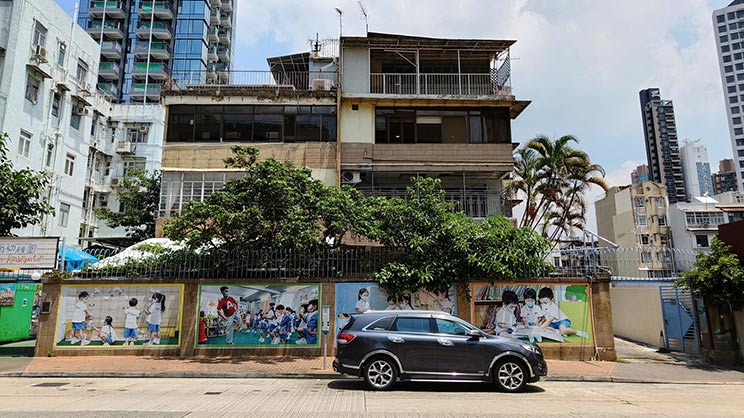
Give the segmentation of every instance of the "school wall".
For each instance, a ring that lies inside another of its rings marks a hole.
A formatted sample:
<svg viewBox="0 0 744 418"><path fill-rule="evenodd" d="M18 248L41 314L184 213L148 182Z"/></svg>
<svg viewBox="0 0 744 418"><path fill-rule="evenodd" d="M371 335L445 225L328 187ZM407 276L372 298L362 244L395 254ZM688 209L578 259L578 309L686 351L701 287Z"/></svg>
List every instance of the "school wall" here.
<svg viewBox="0 0 744 418"><path fill-rule="evenodd" d="M660 332L664 331L663 317L659 289L656 285L647 287L613 287L610 291L612 302L612 315L615 334L619 337L625 338L655 346L660 345Z"/></svg>
<svg viewBox="0 0 744 418"><path fill-rule="evenodd" d="M136 346L105 349L98 347L61 347L55 345L55 330L57 325L62 282L45 277L42 300L51 302L49 313L41 314L35 356L134 355L193 357L191 356L218 357L253 356L323 356L323 346L313 347L278 346L244 347L195 347L199 306L199 286L221 284L232 285L251 283L262 284L302 284L321 283L319 309L323 305L330 305L330 334L323 336L319 329L319 341L327 343L329 357L334 355L336 322L335 297L336 283L353 281L349 280L331 281L327 280L265 279L196 280L128 279L65 280L63 285L84 284L89 286L104 285L135 285L184 284L180 331L180 345L176 347L150 347ZM542 348L547 358L569 360L590 360L594 358L611 361L616 359L613 336L612 311L609 289L609 276L587 279L587 277L531 279L530 282L543 282L547 284L572 283L590 283L594 326L594 345L565 344L551 345L544 344ZM457 283L457 316L469 321L471 317L469 283ZM361 278L352 282L369 281Z"/></svg>

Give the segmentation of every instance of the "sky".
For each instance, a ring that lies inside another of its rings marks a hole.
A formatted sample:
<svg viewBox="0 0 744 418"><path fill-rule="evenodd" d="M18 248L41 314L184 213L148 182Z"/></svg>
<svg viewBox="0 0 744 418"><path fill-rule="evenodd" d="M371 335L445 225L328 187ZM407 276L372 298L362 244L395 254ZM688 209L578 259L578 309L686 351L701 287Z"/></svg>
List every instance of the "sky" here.
<svg viewBox="0 0 744 418"><path fill-rule="evenodd" d="M504 39L517 40L512 49L512 87L517 99L533 101L512 124L513 141L523 143L540 134L556 138L569 133L579 138L579 147L588 153L593 161L606 169L608 183L619 186L630 183L630 171L646 160L638 92L648 87L659 87L663 98L673 100L680 143L686 138L700 139L708 149L712 171L717 171L719 159L733 158L715 45L712 11L726 6L731 0L625 0L621 1L563 0L365 0L370 31L434 37ZM339 32L339 18L334 8L342 9L343 35L364 35L365 23L357 0L235 0L237 5L236 44L233 48L234 68L244 70L265 70L267 57L310 50L308 41L318 33L321 38L336 38ZM58 0L61 6L72 15L75 0ZM590 199L602 196L596 193Z"/></svg>

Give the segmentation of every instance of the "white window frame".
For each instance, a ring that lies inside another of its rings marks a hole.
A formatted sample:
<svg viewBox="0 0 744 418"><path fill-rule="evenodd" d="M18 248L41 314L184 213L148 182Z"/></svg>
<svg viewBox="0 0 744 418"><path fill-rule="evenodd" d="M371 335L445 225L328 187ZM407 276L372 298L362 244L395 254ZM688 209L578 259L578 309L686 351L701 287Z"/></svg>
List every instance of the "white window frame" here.
<svg viewBox="0 0 744 418"><path fill-rule="evenodd" d="M79 57L76 72L76 77L79 82L82 83L86 82L89 71L89 67L87 63L80 58Z"/></svg>
<svg viewBox="0 0 744 418"><path fill-rule="evenodd" d="M30 148L32 140L32 134L22 129L19 136L18 153L21 157L28 159L30 155Z"/></svg>
<svg viewBox="0 0 744 418"><path fill-rule="evenodd" d="M33 35L32 44L34 48L37 46L45 47L46 43L46 39L48 32L47 28L43 24L37 20L35 20L34 25L34 30Z"/></svg>
<svg viewBox="0 0 744 418"><path fill-rule="evenodd" d="M71 177L74 175L75 155L67 152L66 156L64 169L64 173L69 176Z"/></svg>
<svg viewBox="0 0 744 418"><path fill-rule="evenodd" d="M659 215L658 218L658 222L659 226L667 226L667 222L666 215Z"/></svg>
<svg viewBox="0 0 744 418"><path fill-rule="evenodd" d="M37 104L43 80L41 80L35 76L31 72L27 72L26 86L25 95L26 100L27 100L33 104Z"/></svg>
<svg viewBox="0 0 744 418"><path fill-rule="evenodd" d="M640 226L647 226L647 219L645 215L638 215L637 218L637 225Z"/></svg>
<svg viewBox="0 0 744 418"><path fill-rule="evenodd" d="M69 219L69 215L71 207L70 205L62 202L60 202L59 213L59 217L58 226L63 227L67 227L68 225Z"/></svg>

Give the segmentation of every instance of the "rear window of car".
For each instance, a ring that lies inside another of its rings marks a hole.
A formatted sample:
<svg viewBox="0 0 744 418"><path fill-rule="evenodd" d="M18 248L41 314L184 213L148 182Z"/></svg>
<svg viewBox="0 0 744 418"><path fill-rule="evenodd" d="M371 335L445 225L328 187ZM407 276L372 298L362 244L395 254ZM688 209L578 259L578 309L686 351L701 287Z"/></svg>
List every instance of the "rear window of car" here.
<svg viewBox="0 0 744 418"><path fill-rule="evenodd" d="M351 328L351 327L354 323L356 319L356 317L354 316L350 316L352 317L349 317L348 321L343 327L341 330L341 331L345 331Z"/></svg>
<svg viewBox="0 0 744 418"><path fill-rule="evenodd" d="M387 316L389 317L384 317L373 322L365 328L368 330L379 331L383 331L391 330L393 325L395 321L395 316Z"/></svg>
<svg viewBox="0 0 744 418"><path fill-rule="evenodd" d="M399 317L396 322L393 330L401 332L427 333L431 332L431 324L429 318L403 317Z"/></svg>

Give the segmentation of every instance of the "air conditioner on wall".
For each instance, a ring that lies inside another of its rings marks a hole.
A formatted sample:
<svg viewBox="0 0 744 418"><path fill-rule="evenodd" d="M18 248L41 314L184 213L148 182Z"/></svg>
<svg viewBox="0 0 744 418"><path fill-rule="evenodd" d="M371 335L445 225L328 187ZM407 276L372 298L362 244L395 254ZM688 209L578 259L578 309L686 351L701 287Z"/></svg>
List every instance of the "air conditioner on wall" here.
<svg viewBox="0 0 744 418"><path fill-rule="evenodd" d="M147 134L149 131L149 126L145 125L139 127L139 132L145 134Z"/></svg>
<svg viewBox="0 0 744 418"><path fill-rule="evenodd" d="M360 171L356 171L355 170L351 171L342 171L341 176L341 182L344 184L356 184L361 183L361 175Z"/></svg>
<svg viewBox="0 0 744 418"><path fill-rule="evenodd" d="M35 46L33 57L39 62L47 62L46 55L46 50L43 46L39 45Z"/></svg>
<svg viewBox="0 0 744 418"><path fill-rule="evenodd" d="M111 184L113 188L119 187L121 183L121 178L119 177L113 177L111 180Z"/></svg>
<svg viewBox="0 0 744 418"><path fill-rule="evenodd" d="M313 79L312 86L313 90L318 91L330 91L332 87L332 81L328 79Z"/></svg>

